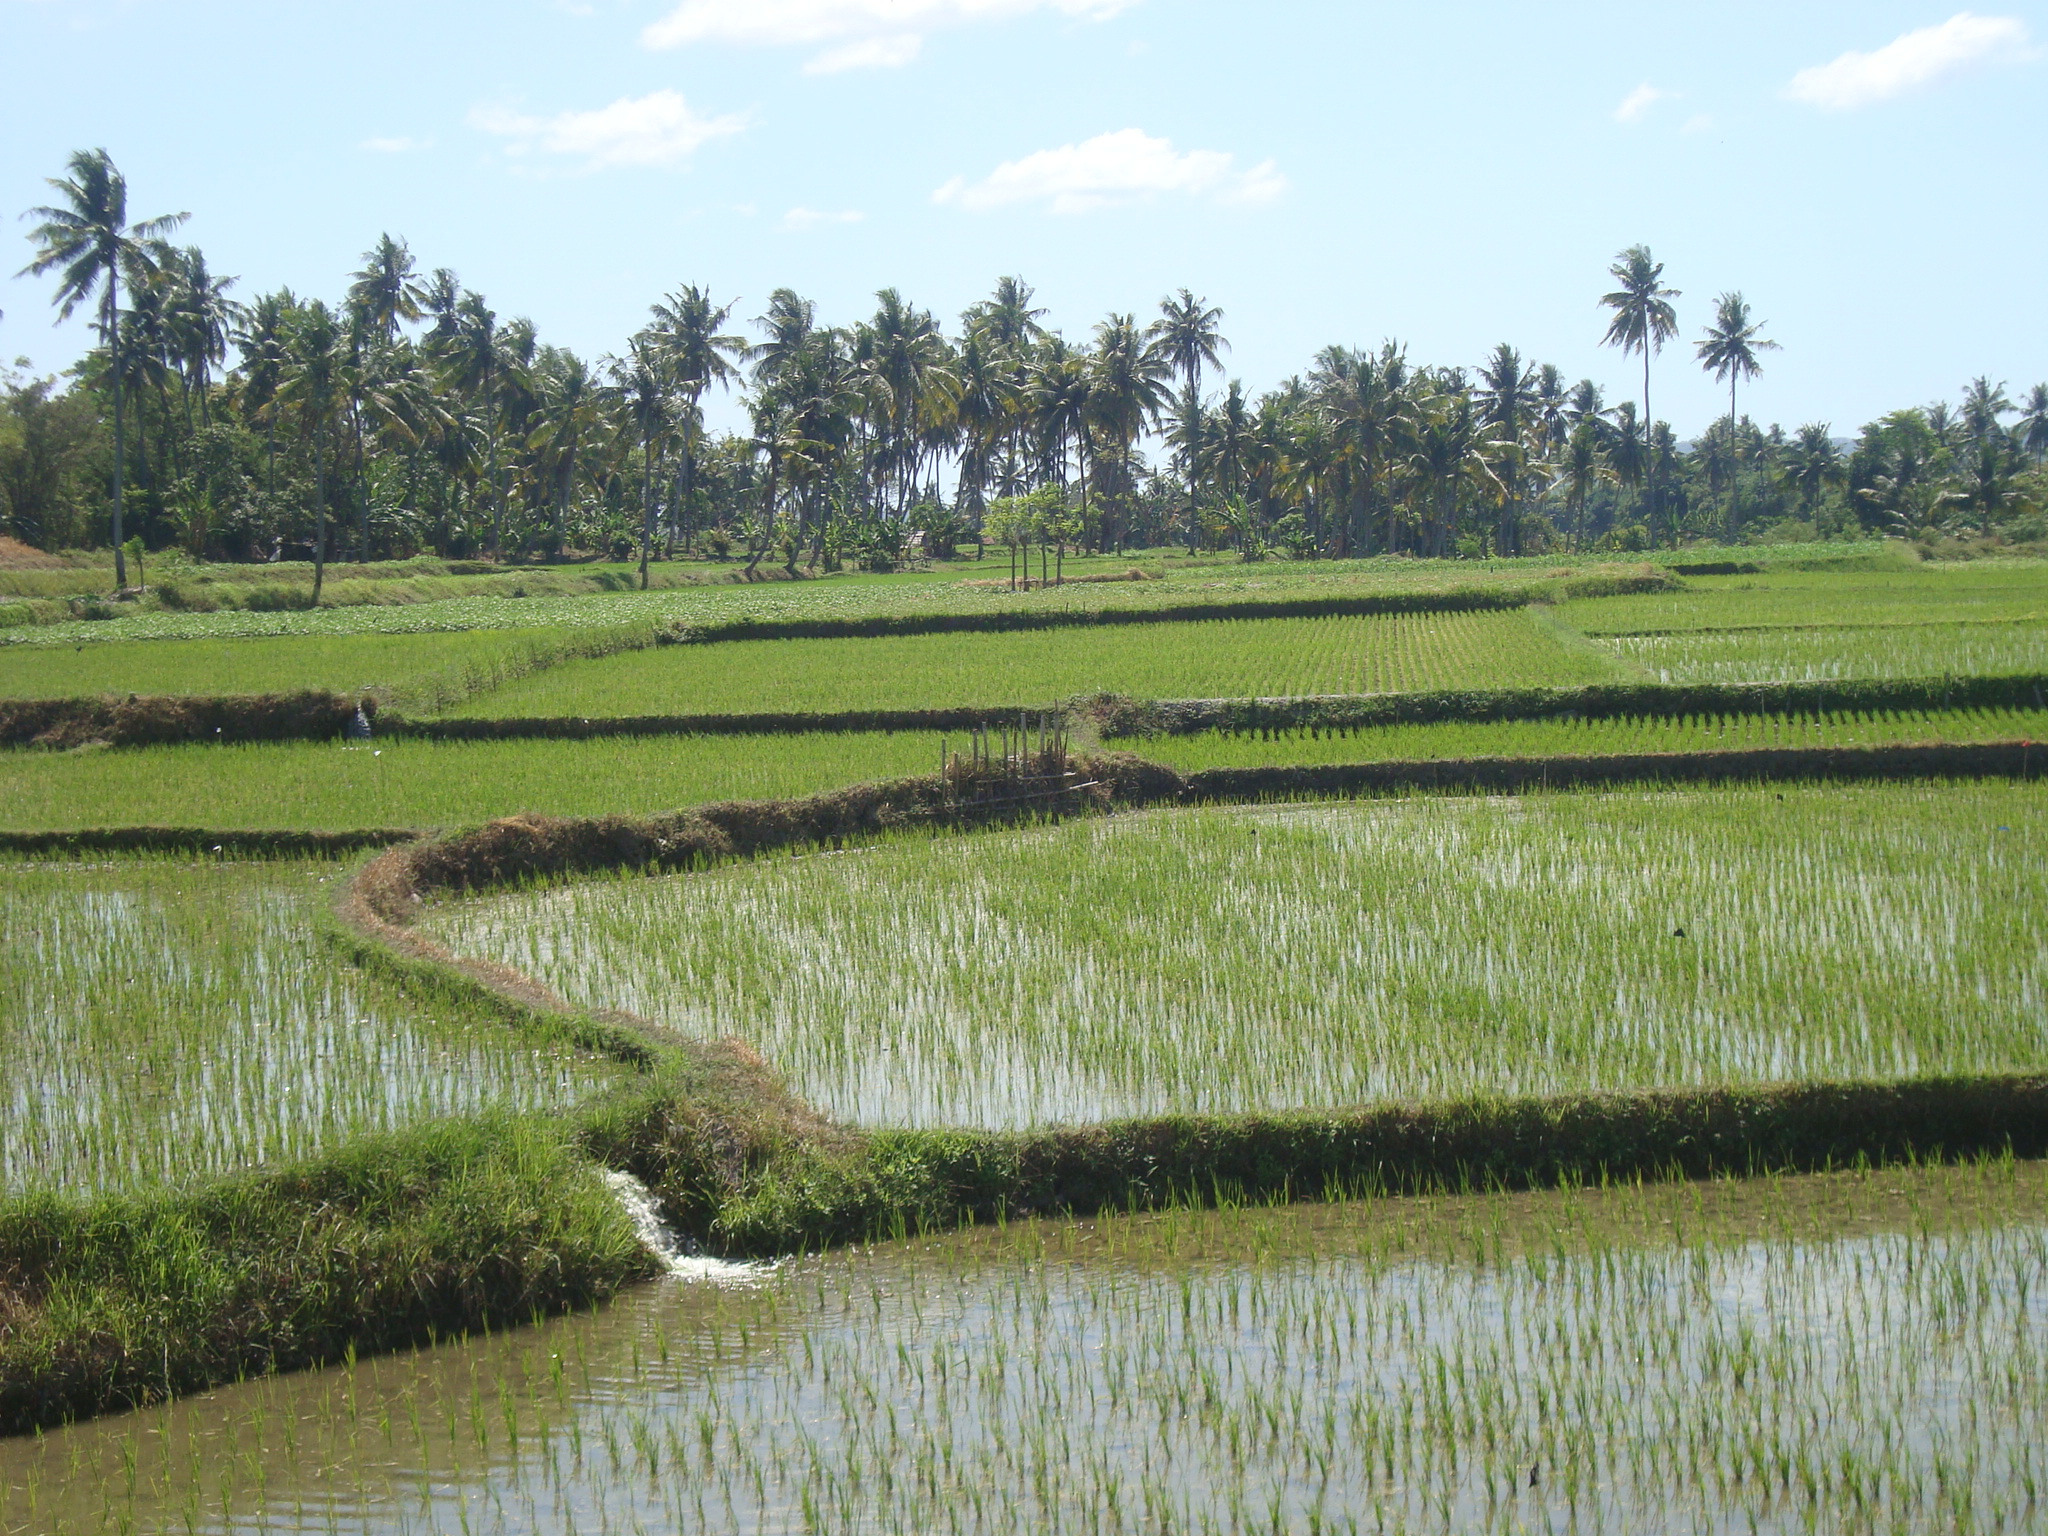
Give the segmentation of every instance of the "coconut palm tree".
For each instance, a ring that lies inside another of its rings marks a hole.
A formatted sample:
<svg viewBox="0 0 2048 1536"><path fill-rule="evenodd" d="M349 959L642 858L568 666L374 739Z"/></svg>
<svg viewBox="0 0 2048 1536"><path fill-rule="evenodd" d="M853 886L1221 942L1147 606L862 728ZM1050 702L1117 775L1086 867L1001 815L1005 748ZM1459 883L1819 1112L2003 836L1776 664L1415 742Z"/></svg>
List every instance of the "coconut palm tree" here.
<svg viewBox="0 0 2048 1536"><path fill-rule="evenodd" d="M1196 496L1194 446L1199 437L1200 381L1206 367L1221 367L1220 352L1230 347L1219 331L1224 312L1182 288L1177 295L1161 300L1160 319L1151 325L1147 336L1183 384L1180 418L1183 444L1183 469L1186 488L1191 504Z"/></svg>
<svg viewBox="0 0 2048 1536"><path fill-rule="evenodd" d="M642 529L639 557L640 589L648 589L650 557L654 531L654 487L657 481L657 451L674 424L670 384L663 372L661 360L642 337L635 337L626 359L611 359L611 398L620 406L640 444L642 455Z"/></svg>
<svg viewBox="0 0 2048 1536"><path fill-rule="evenodd" d="M1520 505L1528 450L1532 440L1540 443L1536 370L1525 365L1517 349L1505 342L1498 344L1480 371L1479 399L1482 422L1497 445L1493 457L1503 485L1500 522L1496 531L1495 550L1502 554L1519 553Z"/></svg>
<svg viewBox="0 0 2048 1536"><path fill-rule="evenodd" d="M1640 352L1643 359L1643 408L1640 427L1647 437L1655 420L1651 405L1651 360L1665 343L1677 336L1677 316L1671 300L1683 295L1662 285L1663 265L1655 261L1646 245L1637 244L1621 252L1609 270L1619 286L1601 298L1601 304L1614 312L1603 343L1617 347L1625 354ZM1648 479L1653 518L1658 498L1654 465Z"/></svg>
<svg viewBox="0 0 2048 1536"><path fill-rule="evenodd" d="M1095 327L1095 347L1088 366L1089 420L1110 452L1111 493L1127 497L1133 482L1133 454L1137 440L1158 418L1169 398L1170 359L1152 344L1130 315L1113 314ZM1122 548L1122 528L1105 529L1103 547Z"/></svg>
<svg viewBox="0 0 2048 1536"><path fill-rule="evenodd" d="M126 182L103 149L75 152L68 161L68 177L47 180L60 197L61 205L32 208L26 216L41 220L29 234L37 253L21 275L59 273L59 287L53 298L60 322L97 297L99 316L94 325L109 353L108 377L113 394L115 447L110 518L118 587L126 588L123 525L125 455L119 286L124 274L151 266L146 244L166 237L190 216L182 213L128 223Z"/></svg>
<svg viewBox="0 0 2048 1536"><path fill-rule="evenodd" d="M715 305L706 289L689 285L652 307L651 342L663 355L664 368L683 401L678 423L681 448L674 523L690 516L695 492L697 449L702 433L701 397L710 386L729 387L738 376L737 364L747 356L749 348L743 336L722 333L734 305Z"/></svg>
<svg viewBox="0 0 2048 1536"><path fill-rule="evenodd" d="M1093 442L1089 364L1088 357L1060 345L1048 347L1033 367L1028 407L1042 445L1047 472L1054 483L1065 485L1067 451L1071 444L1075 453L1082 519L1085 525L1088 513Z"/></svg>
<svg viewBox="0 0 2048 1536"><path fill-rule="evenodd" d="M275 399L287 360L285 337L288 321L298 303L288 288L262 296L242 312L233 339L242 356L239 370L241 407L246 413L263 421L266 435L266 495L275 493L276 425Z"/></svg>
<svg viewBox="0 0 2048 1536"><path fill-rule="evenodd" d="M1781 350L1778 343L1761 337L1764 322L1754 320L1749 305L1740 291L1720 294L1716 304L1716 317L1695 347L1703 368L1728 385L1730 397L1729 421L1732 425L1737 419L1736 391L1738 382L1756 378L1762 370L1757 352Z"/></svg>
<svg viewBox="0 0 2048 1536"><path fill-rule="evenodd" d="M541 348L535 372L538 399L535 420L526 442L551 486L554 550L558 557L566 541L567 512L583 447L602 430L603 414L599 390L588 366L574 354L556 347Z"/></svg>
<svg viewBox="0 0 2048 1536"><path fill-rule="evenodd" d="M2029 392L2016 428L2022 447L2038 464L2048 459L2048 383L2037 383Z"/></svg>
<svg viewBox="0 0 2048 1536"><path fill-rule="evenodd" d="M1780 467L1781 481L1796 493L1809 520L1815 519L1820 499L1829 485L1840 481L1844 468L1841 455L1833 441L1830 427L1823 423L1810 423L1800 427L1793 442L1786 448Z"/></svg>
<svg viewBox="0 0 2048 1536"><path fill-rule="evenodd" d="M314 459L315 515L313 606L317 607L321 598L327 543L327 454L329 434L342 409L346 388L346 338L337 318L324 302L316 299L292 311L285 337L285 361L278 393L280 400L294 407L304 436L312 443Z"/></svg>
<svg viewBox="0 0 2048 1536"><path fill-rule="evenodd" d="M2002 434L2001 418L2015 410L2002 382L1996 385L1991 384L1986 376L1979 376L1966 386L1960 415L1964 430L1973 443L1981 445Z"/></svg>
<svg viewBox="0 0 2048 1536"><path fill-rule="evenodd" d="M1320 353L1310 377L1316 410L1328 425L1332 464L1347 480L1352 506L1348 522L1332 530L1338 554L1367 545L1372 504L1387 468L1408 448L1415 428L1416 406L1404 348L1387 340L1376 355L1335 346ZM1398 541L1398 515L1390 498L1384 548L1392 553Z"/></svg>
<svg viewBox="0 0 2048 1536"><path fill-rule="evenodd" d="M1606 462L1597 426L1592 419L1585 419L1573 428L1564 448L1561 473L1567 492L1567 503L1571 513L1571 541L1574 548L1584 547L1586 505L1591 492L1600 481L1613 478L1613 472Z"/></svg>
<svg viewBox="0 0 2048 1536"><path fill-rule="evenodd" d="M406 244L385 233L363 259L364 267L353 275L347 298L349 312L380 342L388 345L396 336L400 323L420 320L429 291L418 282L413 256ZM445 271L436 275L452 278Z"/></svg>
<svg viewBox="0 0 2048 1536"><path fill-rule="evenodd" d="M493 557L502 553L504 501L499 452L499 435L501 420L500 381L502 362L497 318L479 293L462 293L454 311L452 333L440 349L449 387L469 396L474 402L483 425L492 502L490 548Z"/></svg>

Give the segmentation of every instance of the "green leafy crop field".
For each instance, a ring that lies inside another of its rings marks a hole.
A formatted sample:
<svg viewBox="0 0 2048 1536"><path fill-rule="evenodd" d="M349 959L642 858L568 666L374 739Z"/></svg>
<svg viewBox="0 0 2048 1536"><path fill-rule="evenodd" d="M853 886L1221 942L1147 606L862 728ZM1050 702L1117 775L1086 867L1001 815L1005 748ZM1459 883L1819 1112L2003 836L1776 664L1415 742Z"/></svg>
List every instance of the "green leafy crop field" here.
<svg viewBox="0 0 2048 1536"><path fill-rule="evenodd" d="M699 1035L740 1033L830 1113L871 1125L1029 1126L1131 1115L1796 1079L1887 1078L2048 1066L2048 960L2037 940L2048 906L2048 792L2036 785L1976 784L1595 794L1159 812L977 838L914 836L855 851L664 878L600 880L446 907L430 926L457 950L512 964L587 1005L627 1007Z"/></svg>
<svg viewBox="0 0 2048 1536"><path fill-rule="evenodd" d="M0 887L0 1197L35 1190L78 1194L182 1184L318 1152L350 1137L493 1107L536 1108L571 1104L611 1078L607 1064L562 1048L525 1043L502 1025L431 1015L340 963L315 935L316 914L347 870L324 863L257 865L139 860L12 865Z"/></svg>
<svg viewBox="0 0 2048 1536"><path fill-rule="evenodd" d="M321 742L178 746L68 753L0 752L0 826L8 830L64 830L100 826L191 826L225 830L450 827L516 814L589 815L667 811L716 800L786 798L938 770L942 740L937 734L817 733L776 737L712 736L452 743L385 738L366 748Z"/></svg>
<svg viewBox="0 0 2048 1536"><path fill-rule="evenodd" d="M946 634L880 638L741 641L670 647L563 665L469 698L459 713L480 717L642 715L1046 705L1081 693L1116 692L1138 697L1247 697L1585 683L1617 675L1597 653L1564 643L1521 611L1347 618L1237 620L988 634Z"/></svg>

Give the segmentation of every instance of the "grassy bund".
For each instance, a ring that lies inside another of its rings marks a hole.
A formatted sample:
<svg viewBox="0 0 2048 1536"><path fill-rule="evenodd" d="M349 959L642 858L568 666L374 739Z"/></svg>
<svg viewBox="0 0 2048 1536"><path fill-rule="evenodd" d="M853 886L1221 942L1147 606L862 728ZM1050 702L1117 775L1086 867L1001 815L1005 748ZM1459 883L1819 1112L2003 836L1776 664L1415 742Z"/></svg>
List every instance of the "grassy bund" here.
<svg viewBox="0 0 2048 1536"><path fill-rule="evenodd" d="M1117 1095L1022 1114L871 1113L774 1040L721 1039L618 984L645 955L564 968L500 941L581 900L738 893L728 946L773 944L782 913L815 945L833 934L800 903L841 900L837 922L884 909L858 883L921 860L994 861L965 913L1000 897L1003 870L1050 869L1153 815L1237 868L1257 859L1244 805L1366 798L1301 813L1436 824L1435 863L1388 876L1472 917L1466 954L1484 956L1485 880L1458 863L1479 830L1442 791L1622 790L1655 806L1632 832L1593 794L1539 794L1513 814L1562 827L1556 847L1502 825L1484 870L1644 866L1734 919L1746 899L1812 928L1801 963L1852 980L1858 924L1891 923L1900 956L1931 944L1997 974L1976 989L1988 1020L2007 986L2038 986L2023 938L2038 860L1997 840L2031 821L2042 675L1677 683L1585 667L1627 636L1564 632L1530 687L1428 693L1154 704L1099 697L1085 714L1106 740L1145 746L935 773L941 735L969 717L889 716L896 733L695 714L636 735L522 720L501 739L458 739L499 721L431 718L519 688L582 697L577 668L663 669L678 657L760 654L754 640L662 646L639 618L546 637L475 628L406 660L415 713L386 709L374 748L341 752L358 684L244 711L204 694L9 706L9 751L14 855L94 854L95 863L27 865L5 887L0 998L48 1037L18 1033L0 1200L0 1432L19 1432L246 1378L526 1322L586 1306L658 1271L600 1173L625 1170L654 1188L674 1225L719 1254L768 1256L1017 1218L1392 1194L1471 1193L2048 1154L2048 1057L2015 1014L1998 1041L1958 1013L1888 1038L1837 1030L1688 1074L1651 1048L1627 1071L1593 1071L1615 1030L1586 997L1585 1040L1529 1036L1556 1071L1411 1082L1390 1071L1287 1098ZM1201 614L1147 631L1094 588L1068 598L1087 623L962 636L806 630L766 646L979 645L1281 625L1222 664L1264 667L1324 623L1484 636L1464 665L1481 680L1517 645L1489 625L1540 639L1576 605L1668 600L1665 575L1640 592L1548 591L1549 615L1515 600L1290 617ZM1672 934L1644 1013L1698 1022L1710 952L1729 995L1783 999L1738 953ZM1767 842L1780 792L1811 824L1785 879L1711 890L1734 854L1679 861L1657 838ZM1247 1082L1277 1075L1196 971L1181 1032L1243 1042ZM1452 966L1415 1018L1467 1016L1496 980ZM1387 954L1431 951L1416 918L1349 898ZM789 624L938 622L908 598ZM1133 898L1105 885L1071 907L1059 942L1085 950L1091 918ZM1989 862L1944 868L1942 827L1967 826ZM1033 987L1032 957L1000 949L996 982ZM1645 885L1613 902L1660 926L1667 914ZM1995 624L2022 625L2021 597L1983 589ZM1839 909L1815 906L1799 872L1840 885ZM675 953L675 933L641 913L626 925ZM1557 976L1575 964L1564 939L1544 939ZM1936 872L1926 903L1886 901ZM46 1075L83 1041L74 1081ZM105 806L162 814L108 826ZM849 1055L855 1077L902 1070ZM1741 570L1689 582L1779 581ZM636 800L694 810L622 814ZM1546 931L1532 907L1516 942Z"/></svg>

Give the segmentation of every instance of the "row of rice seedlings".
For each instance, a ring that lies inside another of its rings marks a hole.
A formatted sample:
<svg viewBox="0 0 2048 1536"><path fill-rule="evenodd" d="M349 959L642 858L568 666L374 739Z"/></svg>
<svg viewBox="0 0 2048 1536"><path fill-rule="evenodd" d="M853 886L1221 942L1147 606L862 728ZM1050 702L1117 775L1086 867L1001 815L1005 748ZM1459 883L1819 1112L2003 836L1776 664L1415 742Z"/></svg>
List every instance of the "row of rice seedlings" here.
<svg viewBox="0 0 2048 1536"><path fill-rule="evenodd" d="M260 1383L0 1447L0 1530L415 1533L745 1531L2019 1531L2037 1528L2048 1472L2048 1247L2042 1166L2001 1163L1723 1186L1666 1186L1042 1223L791 1262L758 1288L650 1287L599 1313L439 1349Z"/></svg>
<svg viewBox="0 0 2048 1536"><path fill-rule="evenodd" d="M1288 696L1591 682L1617 675L1603 657L1574 654L1518 611L1346 618L1254 620L852 639L746 641L655 650L560 666L472 698L459 712L479 716L553 716L871 709L1013 705L1102 691L1152 698Z"/></svg>
<svg viewBox="0 0 2048 1536"><path fill-rule="evenodd" d="M1822 716L1746 715L1689 717L1678 719L1567 719L1403 725L1342 731L1280 732L1268 735L1210 733L1180 737L1158 737L1112 743L1189 773L1212 767L1337 764L1368 761L1734 751L1785 748L1876 746L1904 743L1962 743L2048 739L2048 711L1987 709L1948 711L1860 711Z"/></svg>
<svg viewBox="0 0 2048 1536"><path fill-rule="evenodd" d="M1323 594L1353 595L1427 592L1524 583L1571 571L1545 562L1423 562L1383 561L1177 568L1146 562L1158 580L1060 586L1020 594L978 583L1006 572L1006 564L990 563L979 569L893 576L839 575L823 581L728 583L585 595L475 596L396 606L371 605L276 611L160 612L0 631L0 651L20 646L73 645L140 639L416 632L646 623L719 624L738 621L1033 610L1082 612Z"/></svg>
<svg viewBox="0 0 2048 1536"><path fill-rule="evenodd" d="M1960 622L2042 621L2048 618L2048 565L2035 559L1854 570L1775 570L1737 576L1688 578L1683 590L1631 596L1582 599L1561 605L1568 621L1593 634L1639 634L1662 631L1756 627L1835 627Z"/></svg>
<svg viewBox="0 0 2048 1536"><path fill-rule="evenodd" d="M610 738L582 741L437 742L397 738L354 749L330 743L277 743L146 748L69 754L0 752L0 827L41 830L110 825L202 826L213 829L322 829L458 826L513 814L587 815L653 813L721 800L802 796L872 781L937 772L944 738L936 734L813 733L786 736Z"/></svg>
<svg viewBox="0 0 2048 1536"><path fill-rule="evenodd" d="M1618 658L1641 668L1656 682L1690 684L1824 681L1849 678L1897 678L2038 673L2048 671L2048 626L2015 623L1974 625L1919 625L1888 628L1796 629L1623 637L1603 642Z"/></svg>
<svg viewBox="0 0 2048 1536"><path fill-rule="evenodd" d="M302 636L224 640L195 639L174 645L140 641L54 646L12 646L0 651L0 698L82 697L101 694L182 695L258 694L323 689L347 693L373 689L396 690L441 673L500 667L551 641L545 630L507 629L457 634L316 633Z"/></svg>
<svg viewBox="0 0 2048 1536"><path fill-rule="evenodd" d="M243 866L139 861L98 865L16 865L0 884L0 1195L49 1189L77 1193L185 1182L315 1152L346 1137L492 1106L537 1107L570 1104L610 1078L610 1069L567 1050L523 1043L500 1027L427 1016L337 964L308 930L329 883L346 877L334 865Z"/></svg>
<svg viewBox="0 0 2048 1536"><path fill-rule="evenodd" d="M1583 794L1167 811L997 835L914 836L846 853L769 860L677 877L605 879L449 906L430 925L457 950L507 962L591 1006L624 1006L699 1035L746 1037L822 1108L863 1124L1022 1126L1116 1116L1768 1080L1895 1077L2042 1067L2048 1060L2048 863L2042 787L2005 783Z"/></svg>

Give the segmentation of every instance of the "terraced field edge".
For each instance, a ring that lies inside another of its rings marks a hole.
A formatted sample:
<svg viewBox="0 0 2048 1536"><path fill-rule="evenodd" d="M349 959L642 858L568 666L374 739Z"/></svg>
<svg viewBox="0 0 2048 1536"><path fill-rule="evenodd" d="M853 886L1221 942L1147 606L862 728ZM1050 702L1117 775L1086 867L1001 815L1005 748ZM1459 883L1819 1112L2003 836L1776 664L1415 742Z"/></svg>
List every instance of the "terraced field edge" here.
<svg viewBox="0 0 2048 1536"><path fill-rule="evenodd" d="M1323 1198L1335 1194L1822 1169L1856 1162L2048 1151L2048 1077L2030 1074L1918 1081L1776 1085L1374 1106L1347 1111L1168 1117L1019 1133L970 1130L866 1131L829 1124L803 1107L763 1065L747 1090L711 1109L685 1095L654 1094L637 1125L615 1124L606 1155L655 1187L676 1224L719 1251L757 1256L996 1218L1247 1199ZM796 801L710 806L664 818L518 819L383 854L345 895L351 922L372 941L426 955L405 923L426 900L570 874L691 868L780 849L830 845L942 814L986 825L1047 812L961 815L956 786L932 776ZM1157 764L1120 754L1074 760L1077 790L1057 814L1215 797ZM456 961L477 983L535 1003L538 985L506 969ZM695 1048L751 1057L738 1043ZM1811 754L1711 754L1793 760ZM621 1027L657 1029L621 1013Z"/></svg>
<svg viewBox="0 0 2048 1536"><path fill-rule="evenodd" d="M1090 722L1104 741L1221 732L1267 735L1300 731L1339 732L1393 725L1556 719L1817 716L1856 712L2048 708L2048 674L1726 685L1605 682L1588 686L1253 699L1145 700L1103 694L1070 702L1063 712ZM1044 712L1042 706L613 717L416 719L378 708L375 699L312 692L286 695L0 701L0 747L138 746L189 743L343 739L360 708L378 736L452 741L586 739L675 735L765 735L969 731Z"/></svg>

